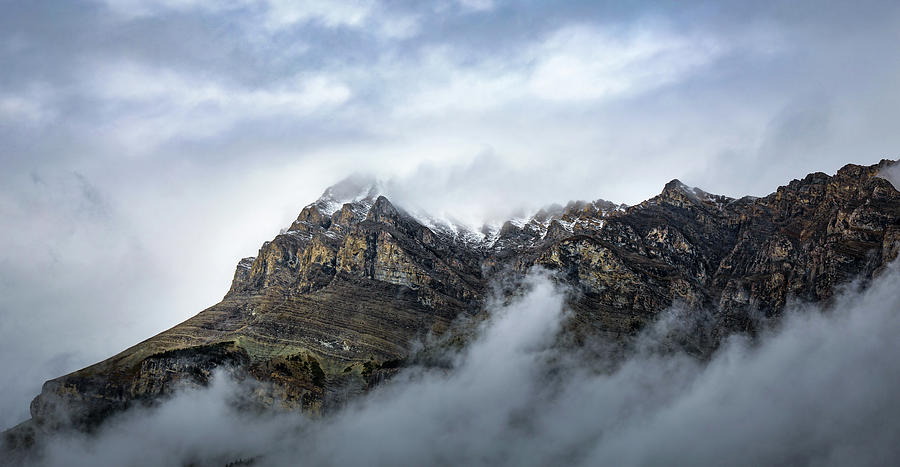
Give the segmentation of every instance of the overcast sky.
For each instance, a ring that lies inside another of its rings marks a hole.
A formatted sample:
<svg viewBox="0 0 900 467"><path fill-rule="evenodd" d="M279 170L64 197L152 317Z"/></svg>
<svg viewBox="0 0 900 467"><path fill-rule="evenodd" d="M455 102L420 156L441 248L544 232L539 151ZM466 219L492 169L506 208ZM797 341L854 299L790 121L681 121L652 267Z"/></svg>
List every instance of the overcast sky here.
<svg viewBox="0 0 900 467"><path fill-rule="evenodd" d="M470 0L424 2L241 0L180 0L30 1L0 1L0 367L0 427L27 418L27 403L45 380L106 357L215 303L227 289L238 258L251 255L332 183L351 173L368 173L394 181L405 202L470 221L509 214L519 207L597 197L632 204L654 195L672 177L716 193L763 195L811 171L833 172L847 162L870 163L900 154L900 5L896 2L553 2Z"/></svg>

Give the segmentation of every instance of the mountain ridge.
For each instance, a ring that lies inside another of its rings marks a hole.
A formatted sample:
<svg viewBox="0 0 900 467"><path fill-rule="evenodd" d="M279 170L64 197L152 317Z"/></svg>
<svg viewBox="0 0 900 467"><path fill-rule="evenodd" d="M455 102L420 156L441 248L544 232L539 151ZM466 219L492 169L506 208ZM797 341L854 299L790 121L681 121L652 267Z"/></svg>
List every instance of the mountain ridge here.
<svg viewBox="0 0 900 467"><path fill-rule="evenodd" d="M222 301L178 325L85 369L48 381L31 404L31 420L6 433L7 442L26 445L35 435L71 425L88 431L110 416L135 404L152 404L185 384L205 385L216 367L230 367L251 378L267 383L268 392L257 395L261 403L321 413L363 392L394 372L411 353L413 341L446 334L455 320L479 315L493 280L505 275L520 277L535 265L553 271L557 280L580 291L568 304L573 311L567 330L577 342L624 339L650 322L663 310L678 303L691 310L713 310L716 319L712 341L701 343L699 353L713 351L719 340L733 332L754 332L754 314L777 317L789 298L826 303L837 286L857 277L872 278L897 256L900 245L900 191L880 174L898 163L886 159L872 166L846 165L833 176L817 172L783 186L767 196L734 198L710 194L672 179L658 195L631 207L602 200L544 207L528 219L508 220L499 227L474 234L420 219L393 204L374 186L359 178L333 186L303 210L287 229L262 245L257 256L239 260L232 283Z"/></svg>

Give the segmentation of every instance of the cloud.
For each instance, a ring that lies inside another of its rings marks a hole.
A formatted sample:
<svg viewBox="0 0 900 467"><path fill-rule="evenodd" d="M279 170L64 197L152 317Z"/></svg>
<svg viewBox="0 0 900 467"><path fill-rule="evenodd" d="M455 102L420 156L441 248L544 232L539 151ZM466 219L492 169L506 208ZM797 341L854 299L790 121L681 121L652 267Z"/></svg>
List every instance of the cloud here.
<svg viewBox="0 0 900 467"><path fill-rule="evenodd" d="M664 335L691 330L683 321L691 315L675 309L675 319L663 319L640 338L624 361L611 365L553 345L565 318L564 293L544 275L530 275L526 294L508 304L492 303L491 316L467 349L449 356L452 369L411 368L327 418L313 421L293 413L254 414L235 409L234 400L247 390L221 373L209 390L188 390L155 410L137 410L119 417L96 436L63 437L52 443L44 465L96 465L100 463L144 465L253 459L260 465L283 465L300 459L311 465L543 465L564 463L572 465L759 465L763 464L880 465L895 463L900 453L895 441L900 432L897 395L900 388L900 365L894 357L900 346L895 337L900 328L900 273L895 263L864 291L848 287L827 311L810 305L792 305L782 322L766 331L756 342L734 335L706 362L652 344Z"/></svg>
<svg viewBox="0 0 900 467"><path fill-rule="evenodd" d="M112 292L127 287L134 298L145 297L143 288L135 283L138 268L152 274L158 271L129 231L114 202L88 179L79 173L35 172L23 180L6 178L6 185L25 184L18 192L28 195L14 197L0 193L0 214L12 227L3 234L5 248L0 254L0 320L6 330L0 343L0 367L18 377L0 380L0 424L11 425L28 417L27 401L39 391L40 382L102 357L97 340L118 341L121 346L131 344L120 337L110 337L101 328L83 329L83 321L104 321L124 335L132 335L134 315L122 314L119 306L122 294ZM95 284L104 284L108 293L89 296L81 292ZM97 261L105 266L96 269ZM39 282L42 287L31 287Z"/></svg>
<svg viewBox="0 0 900 467"><path fill-rule="evenodd" d="M895 164L883 170L879 175L884 178L891 182L895 189L900 190L900 164Z"/></svg>
<svg viewBox="0 0 900 467"><path fill-rule="evenodd" d="M159 15L169 11L175 11L182 12L194 10L201 10L211 12L221 12L236 9L251 4L246 0L227 0L220 2L205 2L201 0L91 0L97 3L103 4L108 8L124 18L133 19L142 17Z"/></svg>
<svg viewBox="0 0 900 467"><path fill-rule="evenodd" d="M132 20L174 13L182 14L196 12L207 14L237 14L250 15L260 18L265 34L275 34L300 26L313 25L329 29L344 28L368 32L387 39L408 38L418 33L418 25L415 16L400 14L383 15L384 4L376 0L342 0L338 1L308 0L302 2L287 0L227 0L220 2L207 2L195 0L94 0L102 3L126 20Z"/></svg>
<svg viewBox="0 0 900 467"><path fill-rule="evenodd" d="M519 168L509 164L487 148L470 160L453 165L436 163L419 165L415 170L407 174L399 174L385 180L382 187L386 196L399 206L423 219L439 220L449 225L464 226L477 233L485 223L499 227L504 222L515 217L523 217L555 202L566 203L568 198L557 198L552 187L543 184L545 177L530 168ZM460 205L468 206L465 210L458 209ZM571 196L581 195L573 192Z"/></svg>
<svg viewBox="0 0 900 467"><path fill-rule="evenodd" d="M299 2L288 0L265 0L265 26L269 31L276 32L296 26L311 23L329 28L350 28L362 31L387 40L404 39L417 35L420 30L419 19L414 15L396 11L388 11L387 5L375 0L347 0L337 1L318 0Z"/></svg>
<svg viewBox="0 0 900 467"><path fill-rule="evenodd" d="M550 100L569 101L610 98L637 94L679 81L700 68L711 63L724 52L725 45L709 38L698 38L663 32L663 28L649 28L617 34L584 26L569 26L555 32L536 48L534 70L528 82L529 89L537 97Z"/></svg>
<svg viewBox="0 0 900 467"><path fill-rule="evenodd" d="M47 112L40 103L33 100L27 99L17 96L5 96L0 98L0 116L7 119L22 119L30 121L40 121L45 119Z"/></svg>
<svg viewBox="0 0 900 467"><path fill-rule="evenodd" d="M266 26L277 29L299 23L315 20L328 27L344 26L357 27L361 25L371 13L375 5L375 1L359 1L355 0L338 2L320 1L293 2L288 0L266 0L268 10L267 14L268 22Z"/></svg>
<svg viewBox="0 0 900 467"><path fill-rule="evenodd" d="M626 31L600 28L594 25L563 26L546 37L522 45L513 55L495 56L473 63L465 63L469 57L457 55L453 49L445 47L430 49L414 64L417 74L425 73L429 78L407 95L405 104L395 111L404 116L431 116L451 111L474 112L536 100L583 106L592 101L633 97L686 79L728 52L730 45L709 38L693 37L659 28L641 28Z"/></svg>
<svg viewBox="0 0 900 467"><path fill-rule="evenodd" d="M341 105L353 95L347 85L330 76L322 74L301 74L283 79L267 88L247 88L238 84L198 78L167 69L152 68L133 63L115 63L98 67L85 77L85 87L95 99L99 100L108 113L119 117L108 122L109 137L118 141L129 150L150 151L160 144L182 138L207 138L216 136L242 121L283 117L300 118Z"/></svg>
<svg viewBox="0 0 900 467"><path fill-rule="evenodd" d="M458 0L459 5L465 9L478 12L488 11L492 9L496 6L493 0Z"/></svg>
<svg viewBox="0 0 900 467"><path fill-rule="evenodd" d="M47 86L38 84L31 84L18 92L10 92L4 93L0 87L0 121L8 124L23 123L28 126L35 127L43 126L56 118L57 114L52 104L52 92Z"/></svg>

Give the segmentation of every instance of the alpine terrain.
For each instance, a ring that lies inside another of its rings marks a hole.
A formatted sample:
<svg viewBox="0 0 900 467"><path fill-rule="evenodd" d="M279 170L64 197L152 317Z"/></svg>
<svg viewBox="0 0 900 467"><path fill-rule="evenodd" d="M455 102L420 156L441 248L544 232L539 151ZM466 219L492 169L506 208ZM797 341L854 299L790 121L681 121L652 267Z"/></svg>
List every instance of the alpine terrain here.
<svg viewBox="0 0 900 467"><path fill-rule="evenodd" d="M538 266L574 290L559 345L625 342L672 305L712 315L712 327L679 345L700 360L709 355L725 337L736 332L753 336L761 319L778 319L789 299L827 304L840 285L858 279L864 284L879 275L900 252L900 191L881 175L898 162L885 160L874 166L847 165L833 175L814 173L786 184L768 196L735 198L711 194L673 179L660 194L637 205L626 206L603 200L574 202L548 207L529 217L475 231L405 211L382 194L377 185L350 179L328 189L321 198L303 208L296 220L283 232L262 244L257 256L241 259L224 299L188 320L87 368L47 381L30 406L31 419L5 433L6 443L27 447L43 434L65 427L91 431L111 415L132 406L155 403L184 385L206 385L216 368L227 368L234 376L263 381L254 397L263 405L299 409L316 417L373 387L436 346L465 346L470 326L482 319L489 297L515 294L526 272Z"/></svg>

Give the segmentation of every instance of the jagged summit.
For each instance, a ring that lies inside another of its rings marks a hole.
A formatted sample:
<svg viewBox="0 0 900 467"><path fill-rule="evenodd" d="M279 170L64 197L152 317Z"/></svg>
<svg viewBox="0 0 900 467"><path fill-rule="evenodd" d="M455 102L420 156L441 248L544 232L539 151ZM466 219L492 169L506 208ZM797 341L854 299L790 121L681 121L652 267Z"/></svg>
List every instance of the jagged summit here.
<svg viewBox="0 0 900 467"><path fill-rule="evenodd" d="M287 229L286 233L303 234L311 228L333 231L350 224L372 219L370 212L382 197L392 212L392 216L411 219L429 229L430 233L445 240L478 249L496 249L508 244L511 236L531 244L550 238L555 238L589 225L593 227L602 226L603 218L624 213L629 206L600 199L593 201L570 201L565 206L558 204L547 205L528 214L523 213L500 222L484 223L479 226L469 225L450 216L435 216L421 210L410 210L405 206L392 203L386 184L371 176L353 175L326 189L321 197L303 208L296 221ZM381 218L376 215L374 220Z"/></svg>
<svg viewBox="0 0 900 467"><path fill-rule="evenodd" d="M383 193L383 184L373 177L364 175L357 174L346 178L327 188L319 198L308 206L314 206L324 215L329 216L342 207L345 203L352 203L375 198Z"/></svg>
<svg viewBox="0 0 900 467"><path fill-rule="evenodd" d="M674 179L665 184L660 196L665 197L675 197L684 194L694 197L704 198L712 195L705 191L699 188L686 185L678 179Z"/></svg>
<svg viewBox="0 0 900 467"><path fill-rule="evenodd" d="M381 196L383 189L382 184L373 177L360 175L352 175L327 188L317 200L303 208L297 218L285 232L296 234L308 234L312 231L318 230L335 231L347 227L352 223L364 220L368 215L371 208Z"/></svg>
<svg viewBox="0 0 900 467"><path fill-rule="evenodd" d="M624 204L617 204L601 199L593 201L571 201L565 206L554 204L543 207L532 215L517 217L504 222L495 232L490 246L495 249L506 247L515 244L529 245L533 246L539 243L586 231L596 231L602 229L607 219L623 214L628 207Z"/></svg>
<svg viewBox="0 0 900 467"><path fill-rule="evenodd" d="M720 208L735 200L731 197L709 193L699 188L686 185L678 179L673 179L665 185L662 192L656 197L647 201L666 202L681 206L693 203L700 203Z"/></svg>
<svg viewBox="0 0 900 467"><path fill-rule="evenodd" d="M297 219L290 227L287 233L302 234L310 228L322 229L326 232L335 232L366 219L373 220L370 211L382 197L394 216L408 218L429 229L431 234L448 241L461 244L471 248L491 250L502 249L511 245L531 245L585 231L594 231L602 228L608 218L625 214L630 206L599 199L592 201L570 201L565 206L558 204L547 205L530 214L515 216L499 223L486 223L479 227L469 226L450 217L436 217L420 210L410 211L389 201L390 194L385 184L373 176L357 174L346 178L327 188L319 199L303 208ZM678 206L699 205L720 209L735 200L727 196L712 194L699 188L688 186L676 178L665 185L660 195L645 201L642 206L663 202Z"/></svg>

